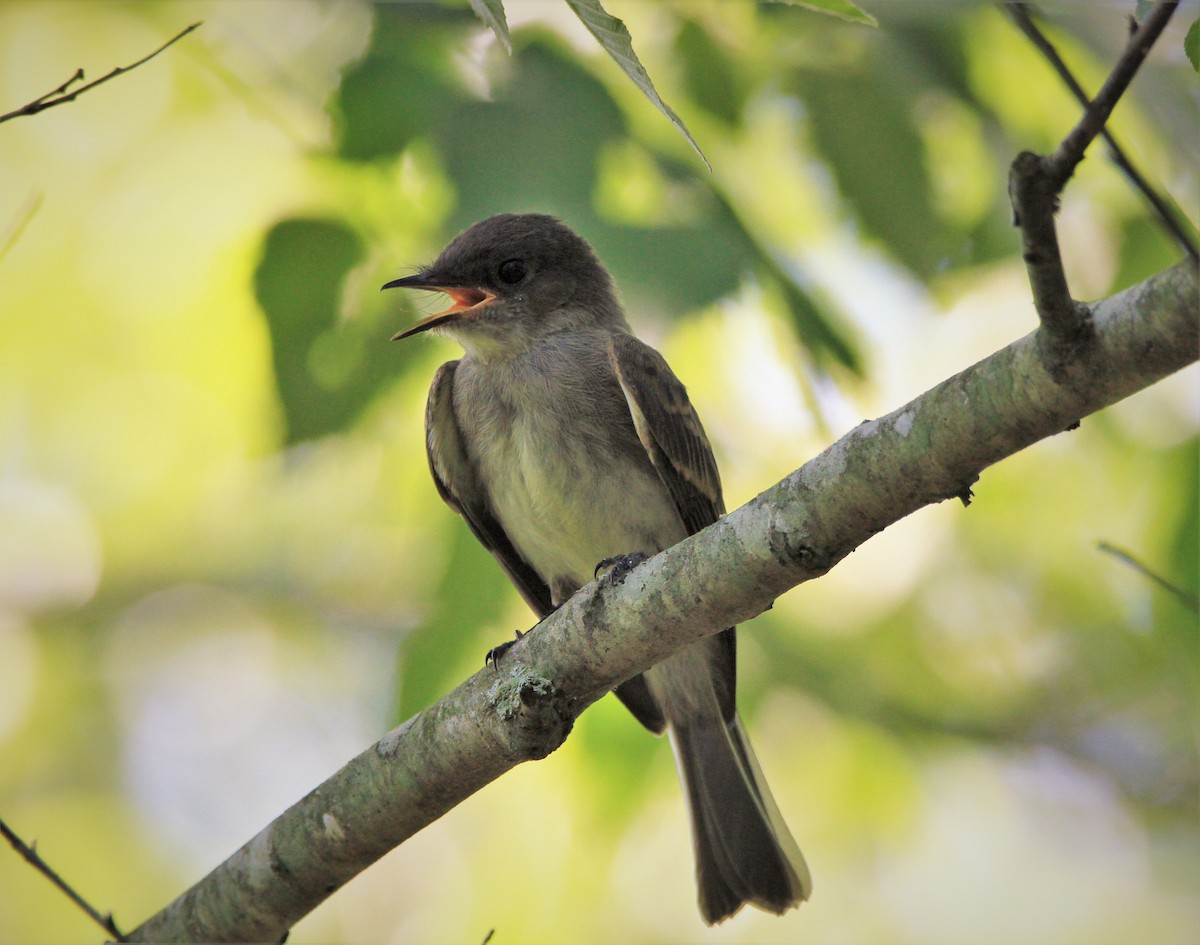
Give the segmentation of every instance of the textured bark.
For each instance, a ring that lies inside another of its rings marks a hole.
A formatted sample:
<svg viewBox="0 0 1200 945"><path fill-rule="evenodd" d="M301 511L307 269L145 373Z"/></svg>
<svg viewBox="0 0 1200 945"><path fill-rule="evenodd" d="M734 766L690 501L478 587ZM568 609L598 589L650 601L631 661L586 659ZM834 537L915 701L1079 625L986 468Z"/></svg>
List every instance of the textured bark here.
<svg viewBox="0 0 1200 945"><path fill-rule="evenodd" d="M1066 365L1056 358L1052 377L1036 331L879 419L863 423L809 463L709 528L639 566L617 584L602 580L585 588L506 654L498 669L487 667L436 704L401 725L266 827L211 874L128 936L133 941L279 941L289 927L355 874L520 761L542 758L564 740L575 717L605 692L688 642L759 614L787 589L824 573L873 534L925 505L955 497L966 499L981 470L1192 363L1200 348L1200 306L1195 267L1185 262L1088 309L1095 333Z"/></svg>

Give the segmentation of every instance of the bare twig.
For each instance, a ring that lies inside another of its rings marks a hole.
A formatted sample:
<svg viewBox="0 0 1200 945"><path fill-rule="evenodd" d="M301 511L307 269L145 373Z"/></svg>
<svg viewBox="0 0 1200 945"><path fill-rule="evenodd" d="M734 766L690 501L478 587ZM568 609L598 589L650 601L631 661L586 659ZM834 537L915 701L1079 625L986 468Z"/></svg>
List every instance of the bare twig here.
<svg viewBox="0 0 1200 945"><path fill-rule="evenodd" d="M19 837L0 818L0 833L24 859L47 878L118 942L125 942L126 938L117 927L111 913L102 915L84 899L43 860L37 852L34 845L28 845Z"/></svg>
<svg viewBox="0 0 1200 945"><path fill-rule="evenodd" d="M1049 157L1023 151L1014 161L1010 170L1009 189L1014 211L1014 223L1021 227L1023 257L1027 266L1034 304L1043 329L1039 334L1039 345L1046 367L1053 377L1060 379L1068 367L1095 338L1089 307L1072 299L1061 261L1054 220L1060 194L1091 141L1104 130L1105 123L1178 4L1175 0L1160 0L1133 34L1125 50L1094 99L1088 105L1083 116Z"/></svg>
<svg viewBox="0 0 1200 945"><path fill-rule="evenodd" d="M44 101L53 97L65 94L71 85L77 82L82 81L85 77L84 70L80 67L75 74L55 89L34 100L31 104L44 102Z"/></svg>
<svg viewBox="0 0 1200 945"><path fill-rule="evenodd" d="M1107 542L1101 541L1097 546L1100 551L1110 554L1146 577L1173 596L1194 613L1200 613L1200 600L1194 595L1170 582L1137 559L1130 553Z"/></svg>
<svg viewBox="0 0 1200 945"><path fill-rule="evenodd" d="M1151 206L1163 226L1192 260L1200 260L1200 254L1185 222L1181 219L1177 208L1154 189L1133 163L1106 127L1101 134L1108 146L1111 158ZM1076 79L1054 46L1038 27L1029 10L1028 4L1023 2L1009 2L1004 5L1004 9L1015 24L1043 55L1080 104L1088 106L1090 98Z"/></svg>
<svg viewBox="0 0 1200 945"><path fill-rule="evenodd" d="M4 260L8 253L16 244L27 227L39 211L43 203L43 193L34 191L17 210L12 220L4 232L0 233L0 263Z"/></svg>
<svg viewBox="0 0 1200 945"><path fill-rule="evenodd" d="M1177 0L1160 0L1131 37L1122 55L1099 91L1089 104L1083 116L1048 159L1051 171L1060 191L1073 173L1088 146L1103 130L1114 108L1132 81L1141 65L1178 6Z"/></svg>
<svg viewBox="0 0 1200 945"><path fill-rule="evenodd" d="M196 22L187 27L171 39L143 58L129 65L116 67L107 74L72 91L68 91L71 85L84 79L84 72L82 68L78 69L75 74L60 86L17 109L0 115L0 123L22 116L35 114L52 107L72 101L80 95L111 79L137 68L155 57L182 38L199 27L202 22Z"/></svg>
<svg viewBox="0 0 1200 945"><path fill-rule="evenodd" d="M1046 157L1027 151L1018 155L1010 169L1009 190L1014 210L1014 220L1021 229L1023 258L1026 264L1035 307L1043 329L1043 353L1047 360L1047 366L1055 376L1093 336L1088 308L1071 297L1061 259L1054 221L1060 188Z"/></svg>

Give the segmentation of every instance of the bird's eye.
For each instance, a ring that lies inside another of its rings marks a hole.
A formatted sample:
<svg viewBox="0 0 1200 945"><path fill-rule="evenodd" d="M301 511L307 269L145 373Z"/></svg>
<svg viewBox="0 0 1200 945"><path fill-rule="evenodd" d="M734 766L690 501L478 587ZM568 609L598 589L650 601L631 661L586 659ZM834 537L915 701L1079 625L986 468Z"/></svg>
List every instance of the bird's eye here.
<svg viewBox="0 0 1200 945"><path fill-rule="evenodd" d="M524 262L518 259L509 259L501 264L498 271L498 275L501 282L507 285L515 285L520 282L525 278L527 271Z"/></svg>

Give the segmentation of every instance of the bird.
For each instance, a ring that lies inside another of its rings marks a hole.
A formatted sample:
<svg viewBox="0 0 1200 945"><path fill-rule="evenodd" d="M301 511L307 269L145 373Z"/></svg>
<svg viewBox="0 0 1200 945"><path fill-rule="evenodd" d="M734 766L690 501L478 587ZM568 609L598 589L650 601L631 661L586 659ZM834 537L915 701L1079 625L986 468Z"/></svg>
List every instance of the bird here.
<svg viewBox="0 0 1200 945"><path fill-rule="evenodd" d="M543 619L594 577L598 563L629 554L654 555L716 521L725 511L719 474L711 446L685 388L659 353L633 335L610 275L588 242L555 216L505 212L477 222L455 237L433 262L382 287L440 291L453 303L394 335L397 340L429 331L457 342L465 353L438 368L429 393L425 419L427 458L437 492L490 552L537 616ZM811 896L809 869L765 782L736 708L736 636L730 628L687 646L614 690L639 723L655 734L669 733L690 815L700 915L710 925L726 920L747 904L780 915Z"/></svg>

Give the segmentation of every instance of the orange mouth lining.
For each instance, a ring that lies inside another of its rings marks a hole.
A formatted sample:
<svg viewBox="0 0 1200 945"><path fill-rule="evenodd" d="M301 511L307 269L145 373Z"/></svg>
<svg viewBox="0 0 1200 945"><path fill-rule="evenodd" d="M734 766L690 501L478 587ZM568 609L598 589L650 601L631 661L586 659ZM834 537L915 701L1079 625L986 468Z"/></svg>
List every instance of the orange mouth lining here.
<svg viewBox="0 0 1200 945"><path fill-rule="evenodd" d="M433 317L454 313L465 312L490 302L495 298L494 294L480 288L464 287L447 287L438 289L449 296L454 303L448 308L437 313Z"/></svg>

